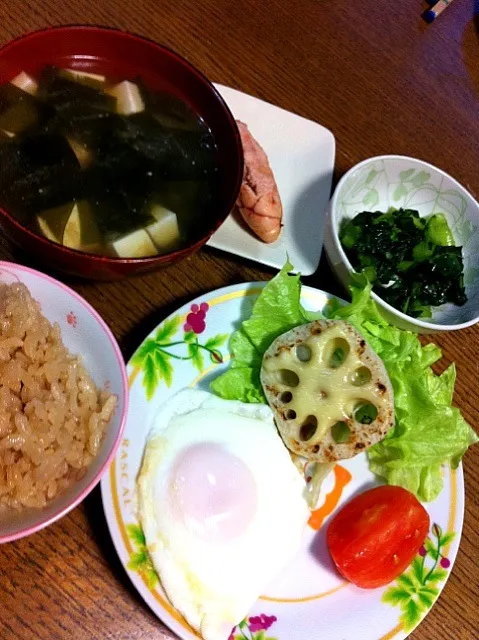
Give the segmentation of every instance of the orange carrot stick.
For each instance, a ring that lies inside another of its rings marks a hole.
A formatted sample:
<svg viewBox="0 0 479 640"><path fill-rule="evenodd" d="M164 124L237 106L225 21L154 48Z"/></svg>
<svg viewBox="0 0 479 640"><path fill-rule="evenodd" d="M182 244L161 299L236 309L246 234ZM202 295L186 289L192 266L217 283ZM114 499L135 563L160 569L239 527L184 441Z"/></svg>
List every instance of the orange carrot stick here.
<svg viewBox="0 0 479 640"><path fill-rule="evenodd" d="M352 476L348 470L338 464L334 467L335 483L331 492L327 494L323 505L319 508L311 512L311 515L308 523L311 528L315 530L319 530L323 523L326 517L332 513L340 501L344 488L351 481Z"/></svg>

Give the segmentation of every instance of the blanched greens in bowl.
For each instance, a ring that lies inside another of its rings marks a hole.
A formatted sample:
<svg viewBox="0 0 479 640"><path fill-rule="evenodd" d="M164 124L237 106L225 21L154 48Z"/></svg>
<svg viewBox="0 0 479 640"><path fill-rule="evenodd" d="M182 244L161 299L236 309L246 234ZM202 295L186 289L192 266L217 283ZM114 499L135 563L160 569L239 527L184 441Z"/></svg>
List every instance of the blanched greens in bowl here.
<svg viewBox="0 0 479 640"><path fill-rule="evenodd" d="M461 306L467 302L464 284L464 267L461 247L455 246L454 238L444 215L440 213L421 218L418 211L410 209L391 209L386 212L376 211L363 211L342 225L339 238L348 258L356 271L363 272L374 286L374 291L395 308L410 316L428 318L432 316L431 307L451 303Z"/></svg>

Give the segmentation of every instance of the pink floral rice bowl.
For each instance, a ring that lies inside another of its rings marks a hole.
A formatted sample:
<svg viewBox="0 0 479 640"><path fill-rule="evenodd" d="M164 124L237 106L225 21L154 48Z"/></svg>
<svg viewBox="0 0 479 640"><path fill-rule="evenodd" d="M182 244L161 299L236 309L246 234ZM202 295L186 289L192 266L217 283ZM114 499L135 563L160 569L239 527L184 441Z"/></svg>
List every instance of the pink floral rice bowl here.
<svg viewBox="0 0 479 640"><path fill-rule="evenodd" d="M58 281L37 271L12 263L0 261L0 355L3 377L0 381L0 398L5 407L0 436L0 509L0 544L32 534L59 519L80 503L101 479L116 451L121 439L127 415L128 390L125 364L117 343L111 331L96 311L74 291ZM46 429L51 422L52 427L41 436L35 430ZM47 456L55 462L46 464Z"/></svg>

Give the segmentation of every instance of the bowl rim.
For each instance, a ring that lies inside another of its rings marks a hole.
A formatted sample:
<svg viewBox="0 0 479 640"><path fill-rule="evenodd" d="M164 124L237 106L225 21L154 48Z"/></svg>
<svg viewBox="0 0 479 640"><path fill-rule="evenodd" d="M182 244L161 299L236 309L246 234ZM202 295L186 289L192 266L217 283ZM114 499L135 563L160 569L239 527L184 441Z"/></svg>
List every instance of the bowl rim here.
<svg viewBox="0 0 479 640"><path fill-rule="evenodd" d="M342 176L337 185L331 201L330 214L332 234L331 234L334 245L342 261L345 265L349 273L357 273L352 266L343 249L339 240L339 235L336 215L335 214L340 191L346 181L352 172L373 162L384 160L404 160L419 163L423 166L433 170L452 181L455 185L471 199L479 213L479 203L470 192L453 177L445 171L426 161L414 157L397 154L382 154L384 155L375 156L368 158L354 165ZM396 316L405 322L433 331L440 331L459 330L476 324L479 320L479 315L472 319L461 323L449 324L428 322L418 318L414 318L400 311L385 301L377 294L371 290L371 296L375 302L381 306L387 311Z"/></svg>
<svg viewBox="0 0 479 640"><path fill-rule="evenodd" d="M137 258L133 257L123 258L92 253L74 249L55 242L35 232L22 224L4 208L0 206L0 219L3 215L12 225L35 241L39 241L46 249L50 247L73 258L82 257L99 265L103 264L122 265L128 264L139 265L169 263L202 247L224 222L233 209L240 190L244 173L244 154L240 151L239 158L239 169L235 189L235 197L230 199L227 213L221 217L194 243L167 253ZM241 138L235 118L223 97L207 76L183 56L171 48L152 39L130 31L108 26L79 23L45 27L22 34L0 46L0 61L3 54L18 43L55 31L68 33L77 32L113 33L123 39L146 42L158 49L168 52L200 79L207 86L220 104L228 119L232 124L236 141L236 148L242 150Z"/></svg>
<svg viewBox="0 0 479 640"><path fill-rule="evenodd" d="M26 272L42 279L59 288L62 292L75 299L97 321L110 343L119 366L121 377L121 391L124 398L123 407L118 430L111 448L104 462L86 487L67 505L50 516L41 519L35 524L25 529L4 535L0 534L0 544L23 538L40 530L60 519L80 504L99 482L106 472L114 457L121 441L126 423L129 404L129 389L126 365L117 340L103 318L81 295L60 281L44 273L17 263L5 261L0 261L0 278L2 270L13 272L18 271Z"/></svg>

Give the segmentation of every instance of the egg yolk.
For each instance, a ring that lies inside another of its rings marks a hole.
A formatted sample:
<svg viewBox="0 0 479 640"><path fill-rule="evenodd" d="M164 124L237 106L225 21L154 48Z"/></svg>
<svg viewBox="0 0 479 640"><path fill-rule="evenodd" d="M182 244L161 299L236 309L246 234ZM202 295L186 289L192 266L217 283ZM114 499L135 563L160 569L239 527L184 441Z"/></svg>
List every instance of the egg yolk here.
<svg viewBox="0 0 479 640"><path fill-rule="evenodd" d="M169 495L170 507L175 515L197 536L212 543L225 543L241 535L246 529L254 517L258 506L258 500L256 483L252 473L244 462L220 444L207 442L189 446L177 456L170 474L170 488Z"/></svg>

